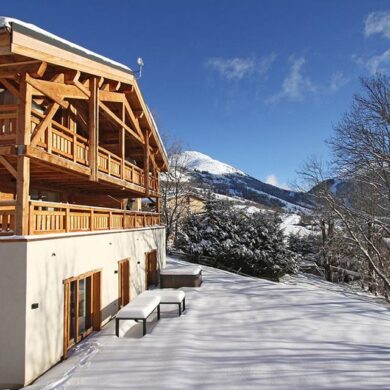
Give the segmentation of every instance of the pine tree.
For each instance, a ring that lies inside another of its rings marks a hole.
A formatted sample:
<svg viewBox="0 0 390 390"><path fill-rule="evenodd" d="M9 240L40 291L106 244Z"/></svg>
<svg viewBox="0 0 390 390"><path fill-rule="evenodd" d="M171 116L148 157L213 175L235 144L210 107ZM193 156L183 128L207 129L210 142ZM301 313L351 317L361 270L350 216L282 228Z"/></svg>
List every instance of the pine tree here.
<svg viewBox="0 0 390 390"><path fill-rule="evenodd" d="M256 276L261 276L276 279L287 273L294 273L297 267L294 254L287 248L282 231L279 227L281 221L276 217L270 218L259 213L249 214L232 206L229 202L218 201L209 196L206 202L205 214L189 216L184 223L178 241L179 248L194 256L206 256L214 258L221 266L231 269L240 270L245 273Z"/></svg>

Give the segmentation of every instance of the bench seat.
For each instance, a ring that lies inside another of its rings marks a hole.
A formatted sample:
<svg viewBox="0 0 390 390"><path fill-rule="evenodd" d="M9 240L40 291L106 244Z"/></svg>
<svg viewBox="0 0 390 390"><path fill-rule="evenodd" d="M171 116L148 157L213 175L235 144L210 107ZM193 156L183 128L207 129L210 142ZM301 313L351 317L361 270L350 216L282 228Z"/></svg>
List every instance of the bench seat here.
<svg viewBox="0 0 390 390"><path fill-rule="evenodd" d="M160 297L157 295L146 295L142 294L138 296L128 304L118 311L116 318L116 336L119 337L119 324L120 320L128 320L143 321L143 335L147 334L146 333L146 321L148 317L152 314L155 309L157 309L157 319L160 320Z"/></svg>
<svg viewBox="0 0 390 390"><path fill-rule="evenodd" d="M144 291L141 295L158 296L160 299L160 304L178 304L179 316L185 311L185 292L181 290L169 289L156 289Z"/></svg>

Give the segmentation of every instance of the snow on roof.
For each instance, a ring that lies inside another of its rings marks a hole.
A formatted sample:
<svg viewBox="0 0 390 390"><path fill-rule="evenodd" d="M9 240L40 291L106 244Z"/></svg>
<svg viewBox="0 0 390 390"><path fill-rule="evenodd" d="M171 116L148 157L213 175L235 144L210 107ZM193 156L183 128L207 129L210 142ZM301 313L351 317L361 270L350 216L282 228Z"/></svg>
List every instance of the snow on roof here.
<svg viewBox="0 0 390 390"><path fill-rule="evenodd" d="M195 170L209 172L210 174L221 175L231 174L236 173L236 174L247 175L243 172L229 165L214 159L202 153L195 151L184 151L180 157L184 166L191 170Z"/></svg>
<svg viewBox="0 0 390 390"><path fill-rule="evenodd" d="M14 24L21 26L51 40L55 41L60 44L67 46L71 49L76 50L87 56L91 56L97 59L106 63L110 66L118 67L127 72L132 72L132 70L127 66L101 55L96 53L76 44L66 40L43 29L33 24L27 23L17 19L3 16L0 16L0 28L7 28L12 29Z"/></svg>

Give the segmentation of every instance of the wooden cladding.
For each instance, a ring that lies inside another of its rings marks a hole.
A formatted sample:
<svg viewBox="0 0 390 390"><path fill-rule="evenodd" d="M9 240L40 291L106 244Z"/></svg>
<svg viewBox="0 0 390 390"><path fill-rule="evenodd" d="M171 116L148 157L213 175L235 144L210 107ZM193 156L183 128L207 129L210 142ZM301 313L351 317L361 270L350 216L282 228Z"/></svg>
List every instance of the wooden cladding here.
<svg viewBox="0 0 390 390"><path fill-rule="evenodd" d="M44 202L36 201L38 202L31 202L30 209L30 235L39 234L92 231L122 229L126 229L155 226L160 224L160 214L144 212L133 212L122 210L113 209L95 208L91 207L56 203Z"/></svg>

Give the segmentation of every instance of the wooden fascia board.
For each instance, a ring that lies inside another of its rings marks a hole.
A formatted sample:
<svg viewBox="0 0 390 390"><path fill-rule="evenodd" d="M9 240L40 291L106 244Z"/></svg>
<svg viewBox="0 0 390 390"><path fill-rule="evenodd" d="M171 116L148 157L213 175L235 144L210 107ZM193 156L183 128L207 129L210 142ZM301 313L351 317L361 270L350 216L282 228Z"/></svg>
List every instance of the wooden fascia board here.
<svg viewBox="0 0 390 390"><path fill-rule="evenodd" d="M12 34L11 53L22 55L34 59L44 61L51 64L71 69L76 69L94 76L98 76L114 80L120 82L132 84L136 78L129 72L119 70L121 69L111 67L102 63L99 63L93 60L53 45L35 38L13 30Z"/></svg>

